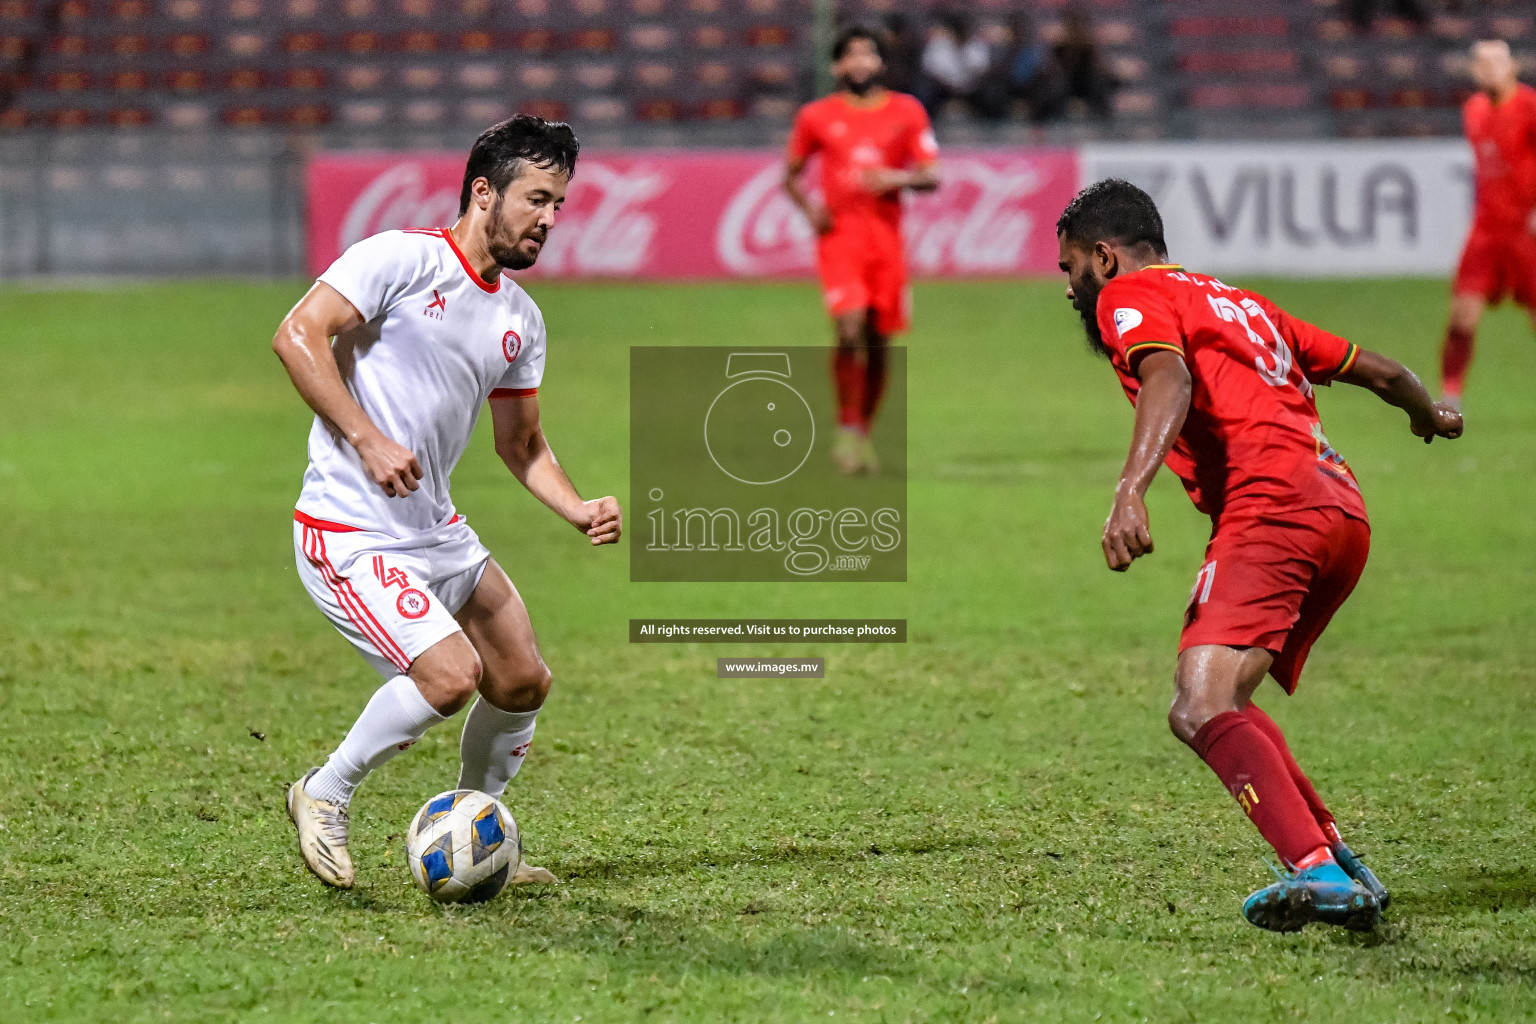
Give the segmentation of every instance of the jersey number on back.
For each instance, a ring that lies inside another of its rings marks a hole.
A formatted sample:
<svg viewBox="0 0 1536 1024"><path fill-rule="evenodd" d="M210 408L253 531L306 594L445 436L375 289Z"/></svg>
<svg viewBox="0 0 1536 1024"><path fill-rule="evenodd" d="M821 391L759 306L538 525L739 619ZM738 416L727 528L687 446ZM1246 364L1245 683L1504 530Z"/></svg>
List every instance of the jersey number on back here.
<svg viewBox="0 0 1536 1024"><path fill-rule="evenodd" d="M1282 386L1289 383L1289 373L1293 364L1293 355L1263 310L1254 300L1245 298L1240 305L1225 297L1211 295L1207 298L1215 314L1224 321L1239 324L1253 344L1262 351L1254 360L1259 376L1272 386ZM1257 318L1268 331L1270 338L1266 339L1258 333L1250 323L1250 317Z"/></svg>

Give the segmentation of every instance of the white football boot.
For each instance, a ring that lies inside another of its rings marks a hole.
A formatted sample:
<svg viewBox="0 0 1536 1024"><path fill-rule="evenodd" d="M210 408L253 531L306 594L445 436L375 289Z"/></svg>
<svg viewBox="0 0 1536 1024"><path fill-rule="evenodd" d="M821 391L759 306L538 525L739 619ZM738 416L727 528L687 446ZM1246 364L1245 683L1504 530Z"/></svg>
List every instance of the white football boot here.
<svg viewBox="0 0 1536 1024"><path fill-rule="evenodd" d="M509 879L507 884L512 885L541 884L557 884L559 879L545 868L530 865L525 862L520 862L517 868Z"/></svg>
<svg viewBox="0 0 1536 1024"><path fill-rule="evenodd" d="M832 445L832 458L835 469L842 475L856 475L864 472L864 435L857 428L849 426L840 426L837 430Z"/></svg>
<svg viewBox="0 0 1536 1024"><path fill-rule="evenodd" d="M305 783L320 769L314 768L289 788L287 803L289 816L297 830L301 855L308 869L325 884L341 889L352 889L355 878L353 864L347 847L348 811L329 802L312 798L305 789Z"/></svg>
<svg viewBox="0 0 1536 1024"><path fill-rule="evenodd" d="M880 461L871 439L866 435L861 438L860 455L860 467L862 472L869 475L877 475L880 471Z"/></svg>

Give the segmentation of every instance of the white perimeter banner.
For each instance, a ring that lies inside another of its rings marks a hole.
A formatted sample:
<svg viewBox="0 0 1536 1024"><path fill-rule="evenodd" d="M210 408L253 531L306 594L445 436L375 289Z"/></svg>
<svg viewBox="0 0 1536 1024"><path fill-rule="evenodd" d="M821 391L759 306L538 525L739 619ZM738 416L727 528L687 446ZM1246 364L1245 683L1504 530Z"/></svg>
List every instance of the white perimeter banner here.
<svg viewBox="0 0 1536 1024"><path fill-rule="evenodd" d="M1125 178L1148 191L1160 207L1171 259L1203 272L1317 276L1448 275L1453 271L1470 222L1472 203L1471 151L1463 142L1447 140L1371 142L1325 142L1090 144L1079 148L1083 184L1109 177Z"/></svg>

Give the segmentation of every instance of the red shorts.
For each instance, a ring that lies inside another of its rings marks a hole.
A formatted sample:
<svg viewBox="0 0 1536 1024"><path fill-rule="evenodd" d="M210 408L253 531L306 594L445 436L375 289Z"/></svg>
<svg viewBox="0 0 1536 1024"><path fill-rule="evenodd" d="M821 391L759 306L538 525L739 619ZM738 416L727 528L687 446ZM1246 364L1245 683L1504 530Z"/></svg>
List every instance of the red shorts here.
<svg viewBox="0 0 1536 1024"><path fill-rule="evenodd" d="M1453 294L1477 294L1491 304L1498 304L1507 294L1523 307L1536 308L1536 238L1522 228L1495 230L1474 226L1467 239L1454 280Z"/></svg>
<svg viewBox="0 0 1536 1024"><path fill-rule="evenodd" d="M862 310L872 311L875 330L887 336L901 332L908 327L910 304L904 251L899 231L883 223L868 223L845 214L842 220L835 218L833 230L819 238L818 259L825 304L833 317Z"/></svg>
<svg viewBox="0 0 1536 1024"><path fill-rule="evenodd" d="M1281 517L1247 517L1219 524L1210 542L1187 607L1179 650L1209 644L1265 648L1276 656L1269 672L1289 694L1293 692L1311 647L1356 585L1369 555L1369 524L1332 507L1287 512Z"/></svg>

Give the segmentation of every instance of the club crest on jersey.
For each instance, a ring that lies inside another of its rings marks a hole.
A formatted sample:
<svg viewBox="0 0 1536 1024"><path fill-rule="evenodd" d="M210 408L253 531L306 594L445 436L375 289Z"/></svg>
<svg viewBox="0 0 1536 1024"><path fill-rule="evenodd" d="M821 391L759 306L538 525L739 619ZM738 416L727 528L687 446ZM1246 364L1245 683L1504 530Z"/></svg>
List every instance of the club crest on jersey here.
<svg viewBox="0 0 1536 1024"><path fill-rule="evenodd" d="M407 588L400 593L397 599L397 612L406 619L418 619L427 613L430 607L429 598L422 592L413 588Z"/></svg>
<svg viewBox="0 0 1536 1024"><path fill-rule="evenodd" d="M1113 314L1113 321L1118 333L1122 339L1126 332L1140 326L1143 321L1143 314L1135 308L1123 307L1115 310Z"/></svg>
<svg viewBox="0 0 1536 1024"><path fill-rule="evenodd" d="M434 300L424 310L424 315L430 318L441 320L446 310L446 299L441 295L437 289L433 289Z"/></svg>
<svg viewBox="0 0 1536 1024"><path fill-rule="evenodd" d="M519 354L522 346L522 339L516 331L510 330L504 334L502 341L502 347L507 362L514 362Z"/></svg>

